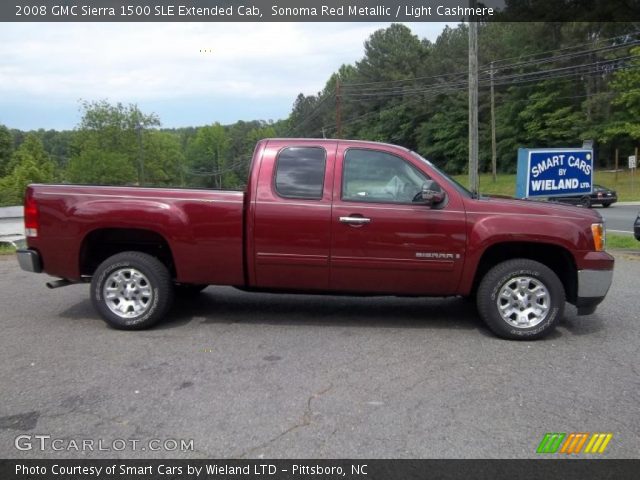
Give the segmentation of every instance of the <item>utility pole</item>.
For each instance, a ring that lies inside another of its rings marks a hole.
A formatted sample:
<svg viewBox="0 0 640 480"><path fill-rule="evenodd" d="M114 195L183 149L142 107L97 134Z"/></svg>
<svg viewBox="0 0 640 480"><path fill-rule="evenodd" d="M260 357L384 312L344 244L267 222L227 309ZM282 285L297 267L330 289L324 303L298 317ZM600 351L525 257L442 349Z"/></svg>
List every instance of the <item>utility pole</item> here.
<svg viewBox="0 0 640 480"><path fill-rule="evenodd" d="M631 178L631 184L632 198L635 198L635 173L636 167L638 160L638 148L636 145L634 152L634 157L633 168L630 168ZM629 167L632 167L631 162L630 163Z"/></svg>
<svg viewBox="0 0 640 480"><path fill-rule="evenodd" d="M490 75L490 86L491 108L491 129L492 151L492 172L493 182L496 182L497 178L497 153L496 138L495 115L495 109L494 86L494 63L492 60L491 64Z"/></svg>
<svg viewBox="0 0 640 480"><path fill-rule="evenodd" d="M337 138L341 138L342 136L341 108L341 99L340 80L339 77L336 81L336 130L337 130L336 134Z"/></svg>
<svg viewBox="0 0 640 480"><path fill-rule="evenodd" d="M472 193L478 196L479 190L478 165L478 67L477 69L478 61L477 24L470 14L468 18L469 22L469 183ZM469 5L472 9L476 7L476 0L469 0Z"/></svg>

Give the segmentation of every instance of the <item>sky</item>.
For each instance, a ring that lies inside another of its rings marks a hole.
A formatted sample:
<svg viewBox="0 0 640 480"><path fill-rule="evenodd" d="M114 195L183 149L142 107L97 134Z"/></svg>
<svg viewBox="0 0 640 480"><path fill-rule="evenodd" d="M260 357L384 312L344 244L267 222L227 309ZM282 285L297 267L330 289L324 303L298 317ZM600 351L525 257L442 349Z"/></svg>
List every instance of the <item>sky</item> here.
<svg viewBox="0 0 640 480"><path fill-rule="evenodd" d="M376 30L390 25L383 23L264 23L4 23L0 29L0 124L19 129L73 129L80 121L79 102L106 99L111 102L136 103L144 113L158 113L163 127L197 126L217 122L228 124L241 120L276 120L287 117L298 93L315 94L323 88L330 75L345 63L353 63L363 57L365 40ZM405 24L419 37L435 40L446 24L424 22Z"/></svg>

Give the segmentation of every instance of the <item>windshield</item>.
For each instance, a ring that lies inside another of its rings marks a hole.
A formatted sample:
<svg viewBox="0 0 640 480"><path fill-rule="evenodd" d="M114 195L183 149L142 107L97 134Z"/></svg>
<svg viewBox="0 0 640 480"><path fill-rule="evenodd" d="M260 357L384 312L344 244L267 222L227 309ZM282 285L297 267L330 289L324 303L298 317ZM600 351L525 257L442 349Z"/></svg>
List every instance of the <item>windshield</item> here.
<svg viewBox="0 0 640 480"><path fill-rule="evenodd" d="M427 165L438 173L449 182L451 186L455 188L458 192L465 196L469 198L473 198L473 194L465 187L456 180L443 172L438 168L431 162L415 152L411 151L411 153L414 157L427 164Z"/></svg>

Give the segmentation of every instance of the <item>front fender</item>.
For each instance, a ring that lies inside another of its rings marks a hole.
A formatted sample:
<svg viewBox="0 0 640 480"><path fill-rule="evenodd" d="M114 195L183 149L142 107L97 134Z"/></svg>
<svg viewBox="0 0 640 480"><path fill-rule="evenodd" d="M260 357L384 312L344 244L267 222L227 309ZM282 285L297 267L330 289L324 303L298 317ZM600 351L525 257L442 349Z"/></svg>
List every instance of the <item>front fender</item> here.
<svg viewBox="0 0 640 480"><path fill-rule="evenodd" d="M499 213L481 216L470 213L468 217L467 234L468 242L467 255L460 289L463 294L467 294L471 291L478 267L484 253L490 248L496 245L510 243L519 243L534 244L530 247L535 249L535 244L551 245L562 248L569 253L575 262L576 258L574 254L577 250L593 250L590 229L571 219L559 219L555 217L546 215L514 214L505 214Z"/></svg>

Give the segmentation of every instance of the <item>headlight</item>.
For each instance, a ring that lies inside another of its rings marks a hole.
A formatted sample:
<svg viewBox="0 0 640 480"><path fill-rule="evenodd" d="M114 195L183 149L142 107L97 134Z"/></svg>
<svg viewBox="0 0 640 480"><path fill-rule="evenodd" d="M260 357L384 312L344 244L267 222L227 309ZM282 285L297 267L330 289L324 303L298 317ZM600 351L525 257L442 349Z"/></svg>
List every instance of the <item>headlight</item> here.
<svg viewBox="0 0 640 480"><path fill-rule="evenodd" d="M595 223L591 225L591 229L594 242L594 246L596 251L604 251L606 244L606 231L603 223Z"/></svg>

